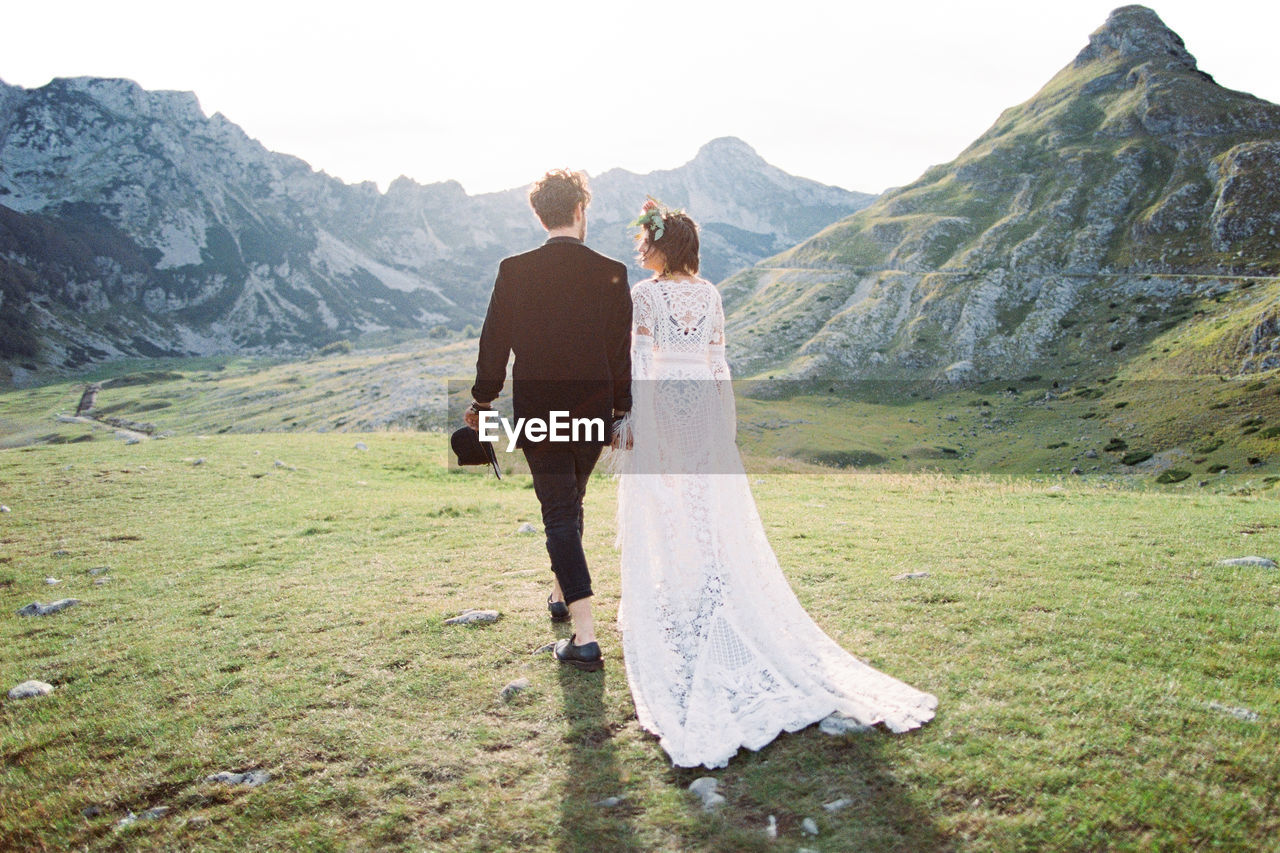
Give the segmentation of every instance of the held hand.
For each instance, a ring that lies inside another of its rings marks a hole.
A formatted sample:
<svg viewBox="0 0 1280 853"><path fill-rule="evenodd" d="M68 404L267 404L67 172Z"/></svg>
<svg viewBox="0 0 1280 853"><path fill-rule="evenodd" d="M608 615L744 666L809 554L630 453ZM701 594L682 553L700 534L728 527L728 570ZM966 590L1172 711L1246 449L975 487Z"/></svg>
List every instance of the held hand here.
<svg viewBox="0 0 1280 853"><path fill-rule="evenodd" d="M625 450L629 451L633 449L633 435L629 413L620 413L615 410L613 421L610 447L614 450Z"/></svg>

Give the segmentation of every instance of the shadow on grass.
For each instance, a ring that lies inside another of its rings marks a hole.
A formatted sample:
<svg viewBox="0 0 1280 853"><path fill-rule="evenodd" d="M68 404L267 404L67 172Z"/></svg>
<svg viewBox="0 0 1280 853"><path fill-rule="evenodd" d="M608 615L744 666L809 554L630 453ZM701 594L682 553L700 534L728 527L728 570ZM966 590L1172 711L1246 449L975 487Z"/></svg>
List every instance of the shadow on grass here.
<svg viewBox="0 0 1280 853"><path fill-rule="evenodd" d="M631 821L633 806L625 800L613 807L597 805L601 800L623 794L624 785L615 738L615 726L610 723L604 701L606 679L622 677L616 664L599 672L585 673L560 664L559 678L567 724L565 738L570 747L562 792L559 849L584 853L595 853L602 850L625 850L640 849Z"/></svg>
<svg viewBox="0 0 1280 853"><path fill-rule="evenodd" d="M920 801L927 798L900 781L888 753L895 753L892 740L915 735L892 735L878 728L869 732L834 737L821 733L814 725L793 734L784 733L757 753L741 749L725 769L673 768L670 772L673 784L686 787L699 776L713 775L720 780L719 792L728 799L718 812L722 822L715 829L715 837L701 839L700 849L775 850L784 843L824 850L915 851L945 851L954 849L954 843L940 831ZM813 818L820 830L817 839L806 835L800 828L805 817ZM777 821L778 841L767 840L764 831L771 814ZM848 803L832 813L822 807L840 799Z"/></svg>

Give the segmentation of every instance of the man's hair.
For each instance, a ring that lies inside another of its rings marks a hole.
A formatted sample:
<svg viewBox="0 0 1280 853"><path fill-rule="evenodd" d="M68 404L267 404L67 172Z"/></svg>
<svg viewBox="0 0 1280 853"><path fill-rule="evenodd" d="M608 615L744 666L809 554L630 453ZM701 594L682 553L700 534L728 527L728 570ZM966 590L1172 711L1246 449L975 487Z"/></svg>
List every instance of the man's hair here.
<svg viewBox="0 0 1280 853"><path fill-rule="evenodd" d="M696 275L700 269L699 254L700 243L697 226L692 219L682 212L671 212L663 216L664 233L657 241L651 241L651 245L662 253L666 273Z"/></svg>
<svg viewBox="0 0 1280 853"><path fill-rule="evenodd" d="M581 172L559 169L548 172L540 179L534 183L529 193L529 203L546 229L564 228L573 224L574 211L580 203L585 210L592 196L587 187L587 176Z"/></svg>

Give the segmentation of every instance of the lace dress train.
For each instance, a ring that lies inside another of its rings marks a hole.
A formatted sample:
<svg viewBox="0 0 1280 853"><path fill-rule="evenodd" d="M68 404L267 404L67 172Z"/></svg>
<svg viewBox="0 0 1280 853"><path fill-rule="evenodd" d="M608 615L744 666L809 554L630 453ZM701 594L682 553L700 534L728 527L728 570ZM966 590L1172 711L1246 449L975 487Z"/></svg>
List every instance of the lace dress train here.
<svg viewBox="0 0 1280 853"><path fill-rule="evenodd" d="M735 413L724 349L724 319L718 290L702 279L683 281L653 279L639 283L634 291L632 450L615 455L619 475L618 544L621 550L622 595L619 616L627 676L641 726L657 735L675 765L721 767L743 746L757 751L783 731L796 731L837 712L865 725L882 724L895 733L916 728L932 718L937 699L877 670L844 651L810 619L783 576L756 509L735 443Z"/></svg>

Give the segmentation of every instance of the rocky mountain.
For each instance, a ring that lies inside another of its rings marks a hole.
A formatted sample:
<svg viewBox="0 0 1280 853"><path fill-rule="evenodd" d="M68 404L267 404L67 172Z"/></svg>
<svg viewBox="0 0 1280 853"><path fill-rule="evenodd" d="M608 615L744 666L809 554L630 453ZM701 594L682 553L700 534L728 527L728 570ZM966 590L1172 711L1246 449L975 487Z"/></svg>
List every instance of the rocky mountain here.
<svg viewBox="0 0 1280 853"><path fill-rule="evenodd" d="M499 258L535 245L544 238L521 189L470 196L454 181L423 186L403 176L382 193L371 183L348 185L291 156L270 152L219 113L207 118L192 93L144 90L126 79L60 78L34 91L0 84L0 359L68 367L117 356L301 350L376 329L425 330L440 324L458 328L481 320ZM615 170L595 178L589 243L623 258L632 254L627 227L647 192L687 208L705 225L705 273L717 279L795 243L874 198L788 175L770 166L738 139L709 142L686 166L645 176Z"/></svg>
<svg viewBox="0 0 1280 853"><path fill-rule="evenodd" d="M883 194L874 204L723 283L730 318L731 356L744 374L970 379L1028 374L1043 366L1088 374L1132 357L1175 326L1187 331L1162 340L1160 359L1228 373L1280 368L1280 172L1280 106L1218 86L1154 12L1140 5L1116 9L1079 54L1031 99L1004 112L991 128L950 163L932 167L910 185ZM1225 314L1216 308L1230 297L1234 308Z"/></svg>

